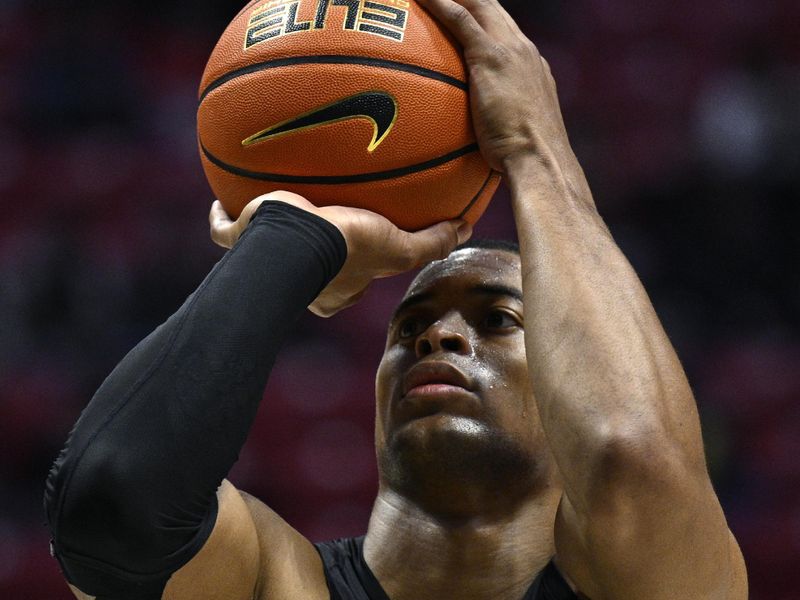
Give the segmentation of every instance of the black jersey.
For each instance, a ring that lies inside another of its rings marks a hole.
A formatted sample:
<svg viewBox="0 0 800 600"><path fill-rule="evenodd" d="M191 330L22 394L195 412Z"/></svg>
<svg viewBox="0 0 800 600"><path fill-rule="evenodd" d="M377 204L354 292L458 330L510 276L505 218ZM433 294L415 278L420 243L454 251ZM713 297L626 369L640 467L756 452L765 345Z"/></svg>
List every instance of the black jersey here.
<svg viewBox="0 0 800 600"><path fill-rule="evenodd" d="M331 600L390 600L365 561L363 554L363 536L355 538L346 538L324 543L316 543L315 546L322 558L326 580L330 593ZM579 600L551 561L537 576L521 600Z"/></svg>

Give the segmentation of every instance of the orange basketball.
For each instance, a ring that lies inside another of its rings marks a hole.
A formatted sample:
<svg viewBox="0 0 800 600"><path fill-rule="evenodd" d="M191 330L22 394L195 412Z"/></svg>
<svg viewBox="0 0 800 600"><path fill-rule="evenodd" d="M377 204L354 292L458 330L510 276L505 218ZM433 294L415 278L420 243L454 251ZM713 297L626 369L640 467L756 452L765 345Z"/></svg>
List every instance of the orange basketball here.
<svg viewBox="0 0 800 600"><path fill-rule="evenodd" d="M318 206L335 204L366 208L382 214L404 229L416 230L442 220L460 217L474 223L484 211L499 182L499 175L490 169L478 150L470 118L465 66L458 46L434 19L412 0L262 0L249 3L230 23L211 54L199 87L198 138L203 167L214 193L233 218L256 196L279 188L299 193Z"/></svg>

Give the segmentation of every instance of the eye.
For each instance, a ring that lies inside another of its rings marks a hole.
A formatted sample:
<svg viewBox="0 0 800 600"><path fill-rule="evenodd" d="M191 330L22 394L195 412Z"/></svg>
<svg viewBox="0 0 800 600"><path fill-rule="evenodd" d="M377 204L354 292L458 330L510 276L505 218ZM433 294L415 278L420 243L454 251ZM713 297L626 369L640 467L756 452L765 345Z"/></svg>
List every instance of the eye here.
<svg viewBox="0 0 800 600"><path fill-rule="evenodd" d="M520 326L520 323L517 317L505 310L498 309L494 309L489 312L484 321L485 326L492 329L507 329Z"/></svg>
<svg viewBox="0 0 800 600"><path fill-rule="evenodd" d="M400 339L407 339L418 336L424 329L424 323L419 317L409 317L402 320L397 327L397 334Z"/></svg>

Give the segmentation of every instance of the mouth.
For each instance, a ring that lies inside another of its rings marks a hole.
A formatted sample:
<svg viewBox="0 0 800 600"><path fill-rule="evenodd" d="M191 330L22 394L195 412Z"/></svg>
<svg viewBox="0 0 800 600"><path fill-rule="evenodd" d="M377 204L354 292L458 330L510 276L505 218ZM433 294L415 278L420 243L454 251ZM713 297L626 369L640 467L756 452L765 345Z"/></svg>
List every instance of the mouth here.
<svg viewBox="0 0 800 600"><path fill-rule="evenodd" d="M439 383L432 383L430 384L420 385L412 388L404 395L404 399L411 399L419 397L439 397L443 398L468 391L464 387L449 384Z"/></svg>
<svg viewBox="0 0 800 600"><path fill-rule="evenodd" d="M473 391L474 384L467 376L454 366L446 362L436 361L418 363L409 370L403 381L402 398L407 399L425 396L438 397L443 397L455 394L469 393Z"/></svg>

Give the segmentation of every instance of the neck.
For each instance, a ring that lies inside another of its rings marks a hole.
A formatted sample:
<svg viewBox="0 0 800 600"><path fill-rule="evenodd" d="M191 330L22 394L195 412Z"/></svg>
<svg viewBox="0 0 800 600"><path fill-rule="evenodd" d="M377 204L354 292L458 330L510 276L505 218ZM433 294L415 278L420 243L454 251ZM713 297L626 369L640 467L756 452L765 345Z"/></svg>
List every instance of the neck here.
<svg viewBox="0 0 800 600"><path fill-rule="evenodd" d="M556 487L546 487L505 514L476 514L455 519L427 512L408 499L382 486L374 506L364 546L365 559L391 600L439 600L443 598L510 600L520 600L534 577L546 564L554 553L553 532L555 514L562 491Z"/></svg>

